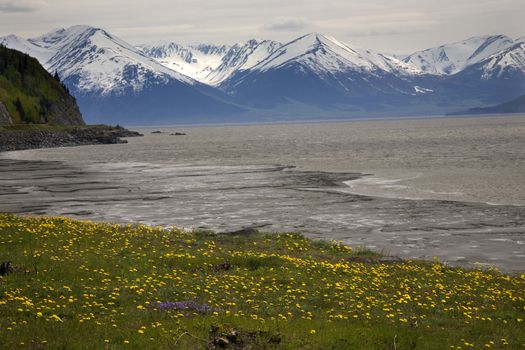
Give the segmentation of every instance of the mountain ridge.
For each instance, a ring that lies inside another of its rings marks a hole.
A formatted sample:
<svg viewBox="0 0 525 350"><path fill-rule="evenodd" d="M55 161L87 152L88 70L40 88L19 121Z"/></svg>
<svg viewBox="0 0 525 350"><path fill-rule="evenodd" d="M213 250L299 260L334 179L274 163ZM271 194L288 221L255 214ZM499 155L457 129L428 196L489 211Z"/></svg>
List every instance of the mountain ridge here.
<svg viewBox="0 0 525 350"><path fill-rule="evenodd" d="M490 35L486 36L472 37L463 41L446 44L413 53L406 57L403 61L414 65L420 69L423 74L442 75L453 75L474 64L500 51L505 49L513 44L512 39L504 35Z"/></svg>
<svg viewBox="0 0 525 350"><path fill-rule="evenodd" d="M493 106L485 107L479 107L473 108L463 111L452 113L449 115L458 115L481 114L494 114L521 113L525 113L525 95L524 95L507 102Z"/></svg>
<svg viewBox="0 0 525 350"><path fill-rule="evenodd" d="M49 59L42 64L51 72L57 73L75 96L89 123L125 123L128 118L135 119L141 117L155 116L160 122L169 115L184 118L208 114L213 110L218 116L237 113L242 109L223 99L222 94L188 76L167 68L151 58L144 55L135 47L102 29L88 26L74 26L69 28L52 31L37 38L29 39L17 45L34 50L36 46L53 52ZM155 94L164 98L154 98ZM7 41L0 38L0 43ZM193 104L198 106L192 109Z"/></svg>
<svg viewBox="0 0 525 350"><path fill-rule="evenodd" d="M350 45L328 35L310 33L283 44L269 40L252 40L232 45L198 44L182 45L170 40L162 44L145 44L134 46L100 28L85 26L74 26L66 29L61 28L32 39L9 36L0 38L0 42L38 56L50 72L57 72L78 100L82 110L90 121L103 122L109 120L125 124L129 120L141 124L140 119L162 123L205 121L253 121L285 115L302 119L325 114L327 118L335 114L342 116L444 114L478 105L496 104L520 96L525 86L525 40L513 40L503 35L486 35L419 51L402 58Z"/></svg>

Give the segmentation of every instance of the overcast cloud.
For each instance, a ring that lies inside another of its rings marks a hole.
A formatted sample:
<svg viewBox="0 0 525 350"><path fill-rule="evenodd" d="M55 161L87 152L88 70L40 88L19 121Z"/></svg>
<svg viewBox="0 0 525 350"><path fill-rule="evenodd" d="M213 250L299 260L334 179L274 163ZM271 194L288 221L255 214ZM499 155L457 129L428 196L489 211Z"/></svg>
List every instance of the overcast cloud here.
<svg viewBox="0 0 525 350"><path fill-rule="evenodd" d="M4 13L27 12L31 12L36 11L44 7L47 4L43 1L33 0L0 0L0 13Z"/></svg>
<svg viewBox="0 0 525 350"><path fill-rule="evenodd" d="M391 53L407 53L448 42L461 40L472 36L490 34L505 34L515 38L525 36L525 0L377 0L360 1L346 0L225 0L215 1L193 0L150 0L146 1L124 0L96 0L86 1L64 0L0 0L0 35L15 34L25 37L38 36L54 28L85 24L101 27L131 43L139 43L171 40L182 43L199 42L224 43L229 44L254 38L265 38L286 42L302 34L315 31L330 35L350 44Z"/></svg>

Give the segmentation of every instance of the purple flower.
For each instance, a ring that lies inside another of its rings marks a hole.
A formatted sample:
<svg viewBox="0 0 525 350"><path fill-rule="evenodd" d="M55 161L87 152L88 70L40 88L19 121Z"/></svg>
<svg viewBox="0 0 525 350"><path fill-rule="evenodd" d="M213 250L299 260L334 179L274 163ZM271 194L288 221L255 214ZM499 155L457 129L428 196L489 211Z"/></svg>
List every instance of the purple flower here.
<svg viewBox="0 0 525 350"><path fill-rule="evenodd" d="M160 311L172 310L176 310L195 311L199 313L203 313L210 312L219 311L219 309L205 304L200 304L193 301L179 301L175 302L171 301L166 301L164 302L158 302L152 305L152 307Z"/></svg>

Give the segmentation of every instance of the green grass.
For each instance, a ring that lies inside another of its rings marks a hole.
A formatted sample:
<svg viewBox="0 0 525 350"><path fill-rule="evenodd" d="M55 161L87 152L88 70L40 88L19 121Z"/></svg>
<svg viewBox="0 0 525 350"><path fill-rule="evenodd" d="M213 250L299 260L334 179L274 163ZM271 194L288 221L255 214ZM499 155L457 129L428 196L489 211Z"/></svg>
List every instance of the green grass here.
<svg viewBox="0 0 525 350"><path fill-rule="evenodd" d="M0 214L0 261L13 261L14 271L0 278L0 347L7 349L21 348L38 349L211 349L220 347L219 343L229 338L231 349L516 349L525 348L525 275L510 276L494 271L469 270L448 267L436 262L407 261L390 264L379 264L380 255L361 249L354 250L341 244L313 241L296 234L232 236L137 226L123 226L76 221L64 218L28 218ZM175 302L188 302L186 310Z"/></svg>

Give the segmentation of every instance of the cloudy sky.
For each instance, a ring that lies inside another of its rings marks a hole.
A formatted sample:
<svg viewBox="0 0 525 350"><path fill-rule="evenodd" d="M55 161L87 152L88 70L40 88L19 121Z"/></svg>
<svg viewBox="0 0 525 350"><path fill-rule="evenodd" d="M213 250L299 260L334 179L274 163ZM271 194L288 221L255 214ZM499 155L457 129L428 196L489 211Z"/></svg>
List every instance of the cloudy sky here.
<svg viewBox="0 0 525 350"><path fill-rule="evenodd" d="M0 36L13 33L25 37L33 37L56 28L80 24L87 24L103 28L133 44L168 40L182 43L203 42L230 44L252 38L267 38L285 42L305 33L318 32L331 35L350 44L392 53L406 53L425 48L478 35L502 33L514 38L525 36L525 0L397 0L234 0L149 0L145 1L125 0L0 0Z"/></svg>

